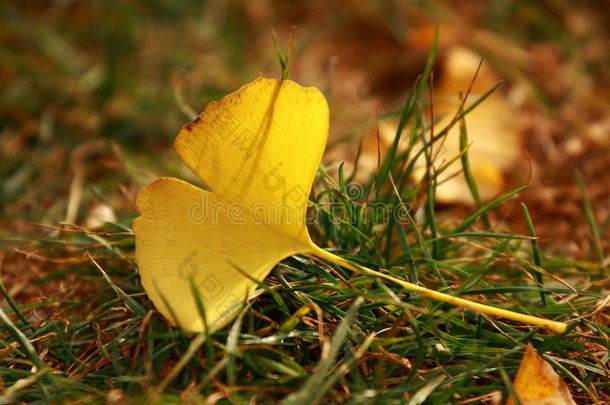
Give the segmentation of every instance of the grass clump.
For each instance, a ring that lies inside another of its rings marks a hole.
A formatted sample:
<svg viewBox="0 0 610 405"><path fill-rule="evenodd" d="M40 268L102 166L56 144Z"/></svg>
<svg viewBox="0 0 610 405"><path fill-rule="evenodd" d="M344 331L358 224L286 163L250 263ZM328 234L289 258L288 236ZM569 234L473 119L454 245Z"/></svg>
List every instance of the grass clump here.
<svg viewBox="0 0 610 405"><path fill-rule="evenodd" d="M579 264L553 258L540 251L526 206L521 206L530 236L514 235L494 215L494 209L503 204L514 204L524 186L483 204L478 198L477 189L469 174L467 148L459 158L477 206L464 218L443 218L434 201L438 173L431 168L432 151L449 130L430 131L425 95L433 58L406 98L403 108L389 116L398 120L395 140L366 184L353 183L354 174L339 169L336 177L321 168L311 199L309 230L316 243L360 265L457 296L467 296L488 304L569 323L568 331L558 335L485 316L410 293L383 280L361 275L307 256L296 256L280 262L231 324L214 334L187 334L169 326L152 307L140 285L132 255L134 240L126 221L108 225L104 232L94 233L69 225L42 238L19 242L21 252L30 252L29 261L56 262L56 270L35 283L57 288L60 279L70 276L75 285L70 295L23 306L13 300L10 288L1 288L6 305L0 307L0 368L1 384L0 403L280 403L293 404L338 403L361 404L482 403L507 391L505 379L514 375L525 346L531 342L568 383L580 404L601 401L608 388L608 326L603 310L605 303L596 274L587 275L592 282L583 281ZM461 125L462 145L467 145L467 111L458 111L452 125ZM428 173L418 181L411 175L417 158L421 157L428 162Z"/></svg>

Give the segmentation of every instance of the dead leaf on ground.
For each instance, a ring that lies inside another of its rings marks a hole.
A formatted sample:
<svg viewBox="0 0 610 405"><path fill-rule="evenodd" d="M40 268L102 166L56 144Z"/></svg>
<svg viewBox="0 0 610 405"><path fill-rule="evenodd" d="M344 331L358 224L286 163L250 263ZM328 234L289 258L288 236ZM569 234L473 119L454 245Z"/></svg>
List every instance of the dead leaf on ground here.
<svg viewBox="0 0 610 405"><path fill-rule="evenodd" d="M576 405L566 384L554 370L551 365L541 358L536 352L532 345L528 344L526 351L514 381L513 387L522 405ZM514 400L512 395L505 405L514 405Z"/></svg>

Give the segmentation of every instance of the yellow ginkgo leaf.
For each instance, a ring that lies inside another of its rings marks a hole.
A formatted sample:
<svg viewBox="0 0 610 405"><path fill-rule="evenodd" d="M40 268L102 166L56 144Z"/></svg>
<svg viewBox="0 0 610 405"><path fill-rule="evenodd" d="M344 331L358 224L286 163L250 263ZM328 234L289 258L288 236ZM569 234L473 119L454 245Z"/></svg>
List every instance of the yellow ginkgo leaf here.
<svg viewBox="0 0 610 405"><path fill-rule="evenodd" d="M260 78L215 103L209 104L199 118L183 127L175 143L176 152L211 191L204 190L174 178L162 178L141 189L136 202L142 215L133 222L136 239L136 254L143 286L158 310L173 323L188 331L203 331L206 323L211 330L216 330L230 320L246 297L280 260L298 253L308 253L353 270L382 278L429 297L478 311L550 328L555 331L565 331L565 324L507 311L448 295L397 279L384 273L357 266L316 246L309 237L305 220L309 192L324 149L328 132L328 109L324 96L316 89L302 87L289 80L280 81ZM201 313L198 297L202 302L205 313L205 323Z"/></svg>
<svg viewBox="0 0 610 405"><path fill-rule="evenodd" d="M217 328L230 319L246 296L255 286L254 280L262 281L277 262L296 253L310 251L312 245L306 228L305 215L309 193L326 141L328 130L328 107L322 94L314 88L304 88L291 81L278 81L260 78L217 103L211 103L197 119L183 127L175 143L177 153L189 167L212 191L208 192L176 179L162 178L145 187L138 195L137 204L142 216L135 221L136 253L143 285L160 312L184 329L193 331L202 330L204 326L190 287L196 286L202 298L208 324Z"/></svg>

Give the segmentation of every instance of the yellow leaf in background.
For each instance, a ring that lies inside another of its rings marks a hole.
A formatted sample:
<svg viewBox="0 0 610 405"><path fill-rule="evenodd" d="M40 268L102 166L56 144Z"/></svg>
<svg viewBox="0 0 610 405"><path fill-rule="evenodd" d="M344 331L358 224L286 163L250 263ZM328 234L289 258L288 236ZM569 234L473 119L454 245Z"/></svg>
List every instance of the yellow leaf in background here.
<svg viewBox="0 0 610 405"><path fill-rule="evenodd" d="M497 196L505 187L505 173L509 172L523 157L521 134L515 121L518 114L507 100L499 88L465 116L469 146L468 155L471 171L482 200L488 201ZM445 44L440 52L442 62L440 80L435 84L434 99L434 109L435 119L442 117L434 126L435 134L446 128L452 121L459 110L461 103L459 95L465 96L481 61L482 57L471 50L462 46ZM356 180L365 181L377 167L378 151L383 156L392 144L396 133L397 121L387 120L380 123L378 127L380 138L378 143L376 138L365 138L359 162L360 171L356 175ZM464 176L460 173L463 164L457 159L437 177L438 185L435 195L437 201L444 203L457 203L473 205L474 201ZM443 139L432 146L434 160L433 165L436 171L461 154L459 126L456 122ZM482 96L499 83L500 78L484 60L463 109L468 109ZM414 179L421 180L426 172L426 161L423 155L414 167ZM399 143L399 150L403 151L407 144L404 140ZM424 30L424 40L434 32Z"/></svg>
<svg viewBox="0 0 610 405"><path fill-rule="evenodd" d="M515 123L516 114L499 89L465 116L469 144L468 153L472 174L477 185L482 200L490 200L503 190L504 184L504 173L514 166L522 154L520 134ZM444 116L435 126L435 134L450 124L460 105L459 94L465 95L482 58L474 52L466 48L455 46L445 51L441 80L434 94L434 102L435 116ZM458 159L438 178L439 186L436 191L436 200L447 203L458 203L473 204L473 199L463 175L459 175L448 178L461 169L461 163ZM499 78L484 61L465 105L466 109L499 82ZM461 153L459 142L459 125L456 124L448 133L444 140L435 144L440 148L434 164L437 169ZM416 177L421 178L425 172L425 164L422 160L420 165L416 168Z"/></svg>
<svg viewBox="0 0 610 405"><path fill-rule="evenodd" d="M522 405L576 405L572 397L566 384L547 362L542 359L536 352L532 345L528 344L526 351L516 375L513 387ZM514 405L514 400L511 396L505 405Z"/></svg>
<svg viewBox="0 0 610 405"><path fill-rule="evenodd" d="M432 298L481 312L548 328L556 332L565 331L565 324L492 307L425 288L349 262L316 246L310 239L305 220L308 197L328 134L328 108L324 96L316 89L302 87L291 81L279 81L260 78L215 103L210 103L197 119L183 127L175 143L176 152L193 172L210 188L206 191L175 178L161 178L143 188L137 196L137 206L142 215L134 221L137 260L143 286L158 310L174 324L188 331L202 331L206 327L196 298L201 298L208 327L213 331L223 326L237 313L242 303L280 260L298 253L308 253L358 272L384 279Z"/></svg>
<svg viewBox="0 0 610 405"><path fill-rule="evenodd" d="M101 203L96 203L90 210L86 219L85 226L88 229L93 230L98 229L102 227L108 222L113 222L117 221L117 219L113 209L109 205Z"/></svg>

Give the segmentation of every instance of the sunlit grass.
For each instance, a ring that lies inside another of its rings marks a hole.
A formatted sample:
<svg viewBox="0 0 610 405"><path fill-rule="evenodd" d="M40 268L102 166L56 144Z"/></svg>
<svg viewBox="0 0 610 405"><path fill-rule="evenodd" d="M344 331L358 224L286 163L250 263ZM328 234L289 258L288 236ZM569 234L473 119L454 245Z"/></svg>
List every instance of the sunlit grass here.
<svg viewBox="0 0 610 405"><path fill-rule="evenodd" d="M77 397L86 402L104 401L109 392L129 398L145 398L161 404L216 395L237 403L272 401L307 404L319 401L361 403L399 403L409 398L425 398L433 404L485 395L497 390L506 392L501 373L513 374L526 343L530 342L571 372L562 375L586 396L595 397L595 390L604 388L604 369L584 348L589 344L605 345L606 327L587 316L604 296L579 284L561 286L562 269L545 268L553 277L539 275L542 257L534 239L488 229L482 218L519 193L511 192L477 209L454 225L436 222L432 204L422 202L423 217L410 206L416 189L428 199L434 195L434 173L422 180L430 184L414 184L398 151L390 148L370 182L355 192L342 173L337 180L321 171L311 207L314 220L310 227L317 243L364 266L383 269L393 275L453 294L476 296L479 301L571 323L568 332L558 336L429 300L376 279L307 257L293 257L278 265L231 325L212 335L189 335L170 327L154 310L140 286L130 254L134 238L121 227L110 225L104 234L60 233L54 239L31 242L27 249L44 252L60 241L66 250L78 246L88 259L75 264L66 263L67 270L103 286L84 300L59 302L61 310L39 321L21 316L10 322L11 315L31 313L31 309L8 301L13 307L4 310L2 377L6 388L4 401L55 401ZM407 133L422 134L423 142L413 144L412 156L421 155L429 145L420 102L421 95L415 87L400 116ZM402 204L402 216L388 215L385 222L366 214L366 206L377 203L393 211ZM394 179L403 179L400 195ZM533 247L534 260L525 259Z"/></svg>
<svg viewBox="0 0 610 405"><path fill-rule="evenodd" d="M95 121L70 121L67 116L42 115L42 128L25 137L33 143L30 155L0 165L2 177L2 213L11 216L23 213L23 220L61 225L69 192L72 166L68 152L90 141L87 134L105 139L113 159L105 159L94 144L84 156L85 165L95 159L104 170L85 178L86 201L100 199L116 208L119 220L95 234L68 224L62 232L39 227L3 231L1 262L3 274L15 275L0 291L0 403L204 403L204 398L221 403L345 403L356 404L427 403L477 403L497 391L506 397L508 380L513 377L527 342L545 356L569 385L578 403L592 403L608 391L608 319L604 311L603 247L588 196L583 208L594 241L592 261L575 261L546 252L536 243L536 216L521 206L528 235L516 235L494 214L499 206L517 203L525 185L486 203L480 201L468 167L468 113L458 111L454 124L462 127L461 163L476 205L464 216L447 218L434 202L437 174L431 171L419 182L412 177L415 158L423 156L448 132L441 129L431 137L427 114L430 63L403 98L403 107L381 118L399 122L394 144L364 184L353 183L354 174L341 169L336 177L321 167L311 199L310 233L318 245L351 261L430 288L512 310L570 323L567 333L558 335L433 301L382 281L306 256L291 257L278 264L232 323L211 336L186 334L169 326L153 307L138 281L130 225L136 214L129 197L135 190L123 190L117 184L144 184L160 173L185 174L166 150L186 115L177 105L173 88L157 90L137 84L138 71L129 66L138 14L123 4L112 24L122 27L115 32L103 23L96 32L110 53L102 81L80 94L56 96L57 106L80 117L97 116ZM57 86L68 87L74 78L57 64L45 73L35 71L35 62L7 49L1 56L25 65L42 97L29 100L13 89L14 103L24 104L12 126L38 116L45 101ZM231 50L235 72L244 68L236 27L228 27L222 40ZM28 38L57 60L58 40L34 29ZM170 27L185 10L154 1L149 12L162 14ZM160 83L185 55L170 52L164 69L149 73ZM223 89L190 90L189 99L218 99ZM95 84L97 66L87 62L72 69L92 69L85 84ZM14 297L26 289L35 295L26 306ZM10 23L22 30L36 22L27 19ZM345 141L361 135L355 131L339 138ZM400 136L409 146L404 150L397 147ZM125 110L121 109L121 95L129 101ZM583 195L587 196L584 181L578 181ZM200 13L195 6L187 13Z"/></svg>

